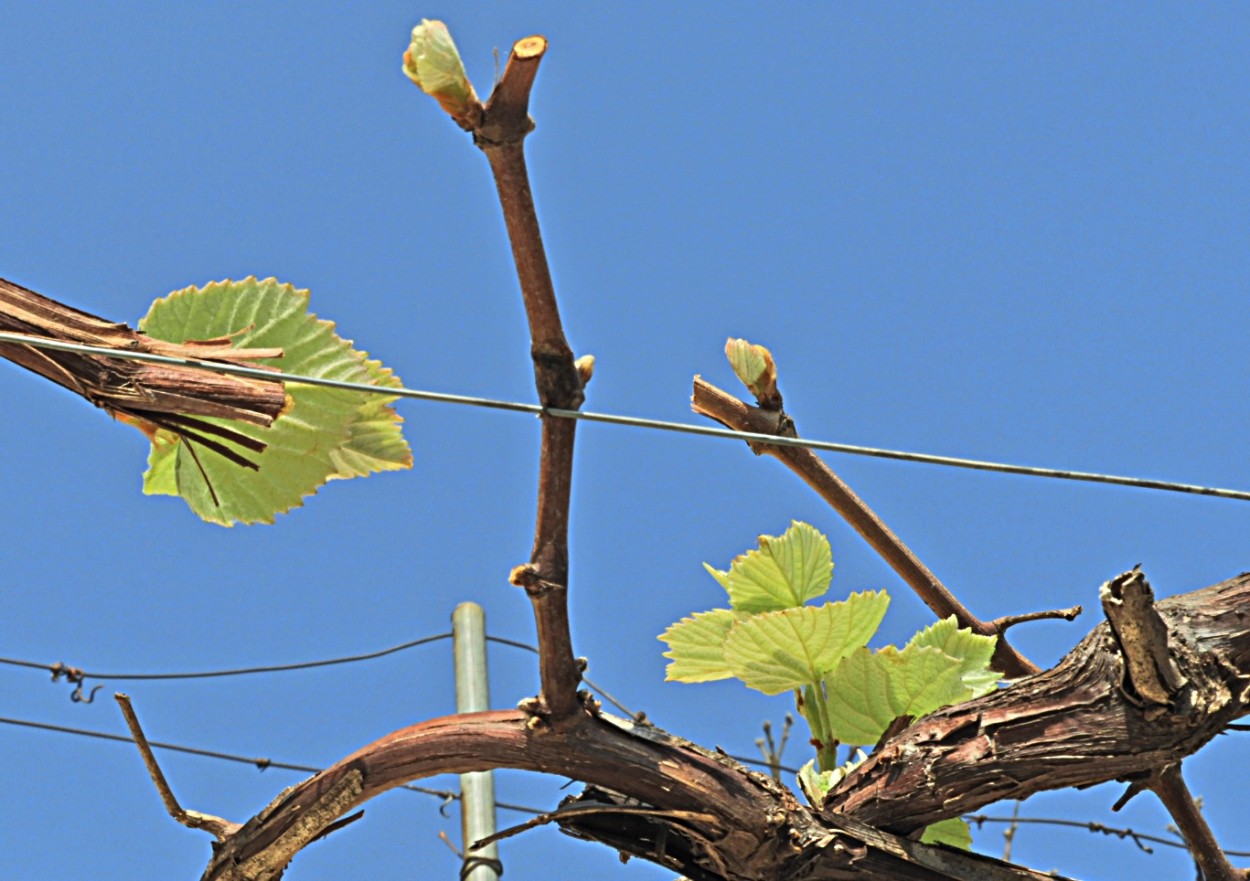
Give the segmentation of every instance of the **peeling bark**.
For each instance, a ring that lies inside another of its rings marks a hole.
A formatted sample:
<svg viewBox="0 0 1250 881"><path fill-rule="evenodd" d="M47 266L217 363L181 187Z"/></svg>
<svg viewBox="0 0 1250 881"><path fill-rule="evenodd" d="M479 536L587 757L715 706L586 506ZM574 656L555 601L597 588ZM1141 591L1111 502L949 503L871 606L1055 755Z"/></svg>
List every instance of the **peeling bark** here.
<svg viewBox="0 0 1250 881"><path fill-rule="evenodd" d="M1127 780L1150 773L1196 751L1230 722L1246 713L1246 687L1250 679L1250 632L1247 628L1250 574L1244 574L1217 585L1140 608L1142 614L1157 611L1166 628L1170 658L1184 682L1165 705L1143 700L1127 683L1123 648L1108 623L1101 624L1055 667L972 702L946 708L920 720L881 747L831 794L828 809L847 813L876 826L904 834L949 816L970 812L999 799L1020 799L1043 789L1089 786L1110 780Z"/></svg>
<svg viewBox="0 0 1250 881"><path fill-rule="evenodd" d="M191 366L161 364L41 348L0 341L1 356L66 388L113 414L123 416L148 432L153 424L192 439L246 466L255 467L247 458L203 435L222 437L253 451L263 450L265 445L229 428L204 421L204 417L239 420L268 427L287 403L282 381L221 375ZM256 359L282 357L281 349L236 349L228 339L172 343L153 339L121 323L111 322L66 305L0 278L0 330L52 340L136 352L269 369L256 363Z"/></svg>
<svg viewBox="0 0 1250 881"><path fill-rule="evenodd" d="M603 806L604 810L555 818L563 830L674 869L695 880L761 881L778 878L943 881L950 879L1028 879L1055 878L990 858L921 844L906 837L934 821L968 813L996 800L1022 798L1039 791L1145 777L1196 751L1234 719L1246 713L1246 686L1250 679L1250 577L1249 572L1211 587L1140 608L1166 624L1166 645L1183 681L1165 706L1144 702L1126 686L1123 651L1108 623L1098 626L1055 667L997 692L922 718L887 741L833 792L823 811L813 811L771 778L654 727L584 713L553 726L520 710L445 717L395 732L298 785L220 845L203 878L242 881L261 877L240 870L285 840L310 806L333 803L340 816L389 788L430 775L508 767L563 775L592 785L568 804ZM359 774L359 790L344 789L346 776Z"/></svg>

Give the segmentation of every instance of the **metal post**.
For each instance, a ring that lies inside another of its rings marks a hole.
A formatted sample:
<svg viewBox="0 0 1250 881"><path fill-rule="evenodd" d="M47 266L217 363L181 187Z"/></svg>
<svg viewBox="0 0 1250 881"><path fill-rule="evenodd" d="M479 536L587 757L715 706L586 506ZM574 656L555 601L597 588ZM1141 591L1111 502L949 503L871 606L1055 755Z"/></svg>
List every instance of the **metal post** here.
<svg viewBox="0 0 1250 881"><path fill-rule="evenodd" d="M468 848L475 842L496 832L494 789L492 771L460 774L463 847L467 870L462 876L463 881L497 881L502 869L498 859L498 846L493 843L471 853ZM462 713L489 710L489 692L485 646L484 610L476 603L466 602L457 606L452 615L457 703L457 712Z"/></svg>

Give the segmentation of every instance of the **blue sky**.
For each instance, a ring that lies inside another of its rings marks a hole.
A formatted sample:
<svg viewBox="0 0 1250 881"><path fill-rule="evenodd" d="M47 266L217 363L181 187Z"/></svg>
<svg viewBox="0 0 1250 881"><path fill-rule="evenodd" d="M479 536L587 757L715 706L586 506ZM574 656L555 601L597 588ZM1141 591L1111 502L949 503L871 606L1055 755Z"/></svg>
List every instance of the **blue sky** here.
<svg viewBox="0 0 1250 881"><path fill-rule="evenodd" d="M1250 205L1250 19L1239 4L718 4L473 3L375 4L9 4L0 9L0 275L105 317L135 322L157 296L209 280L271 275L312 290L312 308L420 389L533 400L521 301L484 157L399 71L410 28L423 16L447 21L481 93L514 39L541 32L552 42L535 88L529 168L572 346L599 359L586 408L688 422L691 375L734 387L720 350L730 334L770 346L801 434L845 442L1249 489L1246 335ZM191 671L310 660L363 652L446 630L456 602L483 603L492 634L532 642L529 604L505 577L530 551L538 431L530 416L428 404L401 404L417 462L414 471L334 484L273 526L225 529L198 522L179 500L140 495L146 440L24 370L1 365L0 656L109 672ZM790 473L737 443L590 424L579 430L572 541L574 639L595 680L675 734L750 755L762 721L790 707L728 683L666 686L658 633L678 617L722 603L719 587L702 572L802 518L831 535L837 592L884 587L896 596L882 638L901 642L930 616L871 551ZM1052 664L1095 623L1097 586L1139 562L1161 596L1203 587L1250 568L1250 504L830 455L828 461L981 618L1084 603L1081 620L1021 627L1013 642L1039 663ZM0 716L122 734L111 691L129 691L152 739L321 766L396 728L454 710L448 643L363 664L278 675L184 682L109 682L94 705L74 704L39 671L0 666ZM0 804L0 857L12 878L198 878L209 839L168 819L133 749L121 744L0 725L7 797ZM425 796L395 791L370 804L364 820L299 855L291 879L453 877L458 864L436 833L458 837L458 821ZM1015 838L1015 860L1099 880L1189 873L1183 853L1029 826ZM165 753L162 765L185 806L243 821L301 775ZM507 875L666 879L672 873L539 829L504 844ZM1225 845L1250 849L1240 775L1247 735L1233 733L1184 766ZM1169 820L1146 795L1111 816L1119 785L1032 798L1021 814L1094 820L1159 834ZM537 689L532 657L500 646L491 650L493 703L508 707ZM561 798L560 779L501 774L500 799L547 808ZM1001 854L1001 827L985 827L976 846Z"/></svg>

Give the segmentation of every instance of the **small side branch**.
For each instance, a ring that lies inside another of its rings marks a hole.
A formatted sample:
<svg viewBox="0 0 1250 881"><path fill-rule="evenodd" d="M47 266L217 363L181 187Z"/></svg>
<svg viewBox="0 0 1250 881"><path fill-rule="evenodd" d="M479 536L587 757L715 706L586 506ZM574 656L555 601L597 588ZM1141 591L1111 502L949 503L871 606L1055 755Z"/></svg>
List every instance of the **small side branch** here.
<svg viewBox="0 0 1250 881"><path fill-rule="evenodd" d="M752 447L757 454L768 454L780 460L830 504L906 582L940 619L954 614L960 625L980 634L998 637L993 663L995 668L1009 678L1017 678L1038 672L1038 667L1018 653L1006 640L1001 627L982 621L965 608L946 587L854 491L843 481L812 451L797 447L757 444ZM795 435L792 421L780 411L751 406L696 376L692 404L694 411L711 418L732 429L750 432Z"/></svg>
<svg viewBox="0 0 1250 881"><path fill-rule="evenodd" d="M1162 802L1176 823L1187 846L1205 881L1245 881L1247 874L1233 867L1216 841L1213 833L1197 806L1181 775L1181 764L1177 762L1166 767L1156 775L1147 786Z"/></svg>
<svg viewBox="0 0 1250 881"><path fill-rule="evenodd" d="M149 774L170 816L182 825L195 829L204 829L212 834L219 841L224 841L240 829L240 825L215 816L182 809L162 772L134 711L129 696L116 692L115 697L120 707Z"/></svg>
<svg viewBox="0 0 1250 881"><path fill-rule="evenodd" d="M1042 620L1061 619L1070 622L1082 614L1083 608L1080 604L1072 607L1062 609L1046 610L1000 617L990 622L990 626L1000 634L1018 624Z"/></svg>

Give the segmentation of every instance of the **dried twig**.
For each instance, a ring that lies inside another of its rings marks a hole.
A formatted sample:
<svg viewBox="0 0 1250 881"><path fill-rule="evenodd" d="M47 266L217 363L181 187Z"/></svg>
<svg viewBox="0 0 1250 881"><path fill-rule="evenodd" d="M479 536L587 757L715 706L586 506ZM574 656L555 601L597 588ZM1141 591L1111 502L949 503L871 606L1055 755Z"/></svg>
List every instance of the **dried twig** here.
<svg viewBox="0 0 1250 881"><path fill-rule="evenodd" d="M1199 870L1204 881L1245 881L1246 873L1233 867L1216 840L1212 831L1197 806L1182 777L1180 761L1165 767L1146 785L1161 801L1174 819Z"/></svg>
<svg viewBox="0 0 1250 881"><path fill-rule="evenodd" d="M184 809L179 804L162 772L134 711L129 696L116 692L115 697L120 707L149 774L169 814L179 823L190 828L204 829L212 834L219 841L224 841L240 829L241 825L218 817Z"/></svg>
<svg viewBox="0 0 1250 881"><path fill-rule="evenodd" d="M765 720L762 725L765 737L756 739L755 743L760 750L764 758L764 763L768 768L771 776L778 782L782 781L781 772L783 768L782 763L782 754L787 744L791 729L793 725L793 716L788 712L784 718L779 740L774 737L771 721Z"/></svg>
<svg viewBox="0 0 1250 881"><path fill-rule="evenodd" d="M1000 617L990 622L990 627L1000 634L1018 624L1036 621L1061 618L1067 621L1072 621L1082 613L1084 609L1080 604L1069 608L1038 611Z"/></svg>
<svg viewBox="0 0 1250 881"><path fill-rule="evenodd" d="M1013 803L1011 821L1003 834L1004 842L1004 847L1002 859L1006 862L1011 862L1014 839L1019 827L1019 812L1021 802L1018 800Z"/></svg>

